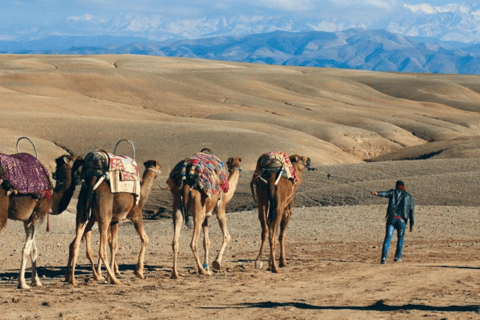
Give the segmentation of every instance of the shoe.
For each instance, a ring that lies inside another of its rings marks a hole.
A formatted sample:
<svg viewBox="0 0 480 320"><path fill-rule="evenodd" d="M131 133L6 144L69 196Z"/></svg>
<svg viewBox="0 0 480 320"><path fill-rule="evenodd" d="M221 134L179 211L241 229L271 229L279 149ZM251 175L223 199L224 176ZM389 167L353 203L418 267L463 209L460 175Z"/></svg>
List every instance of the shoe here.
<svg viewBox="0 0 480 320"><path fill-rule="evenodd" d="M402 262L402 259L400 258L398 259L394 259L394 262Z"/></svg>
<svg viewBox="0 0 480 320"><path fill-rule="evenodd" d="M386 260L384 259L382 259L381 262L381 264L386 264Z"/></svg>

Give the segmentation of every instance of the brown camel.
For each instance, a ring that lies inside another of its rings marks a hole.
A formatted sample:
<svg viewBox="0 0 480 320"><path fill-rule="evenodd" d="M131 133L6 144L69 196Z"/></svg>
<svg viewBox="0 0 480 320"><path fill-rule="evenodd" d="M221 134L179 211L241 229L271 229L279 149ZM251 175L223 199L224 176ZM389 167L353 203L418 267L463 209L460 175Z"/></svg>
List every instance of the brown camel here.
<svg viewBox="0 0 480 320"><path fill-rule="evenodd" d="M172 245L173 251L173 263L172 278L178 279L177 265L178 247L179 238L182 221L188 219L188 212L193 216L193 234L190 246L195 258L199 274L210 276L211 272L208 266L208 256L210 244L208 234L208 218L212 216L212 212L215 212L221 229L223 234L223 242L221 247L215 260L212 264L214 269L220 270L222 258L225 249L231 238L227 228L226 206L233 196L238 183L241 169L241 158L235 157L228 159L227 166L229 174L228 178L229 189L225 193L221 188L209 198L203 191L196 187L195 182L191 180L187 180L175 186L171 185L170 189L174 197L173 210L174 236ZM198 237L202 226L204 234L204 249L205 253L203 266L201 265L197 249Z"/></svg>
<svg viewBox="0 0 480 320"><path fill-rule="evenodd" d="M138 205L134 206L128 214L127 219L133 222L135 228L140 237L141 243L141 247L137 264L135 275L141 279L145 279L143 272L144 270L144 257L146 248L149 242L149 240L144 230L143 219L143 209L153 187L154 180L157 178L161 171L160 161L150 160L144 163L145 169L142 179L140 199ZM99 257L97 265L97 270L95 270L93 259L93 253L91 249L91 229L96 221L94 216L92 214L85 230L84 234L87 250L87 256L91 263L95 280L103 281L104 279L101 273L101 257ZM118 233L119 223L115 223L110 226L108 236L108 242L110 246L111 254L110 266L112 267L116 276L120 275L118 265L116 262L116 254L118 250ZM127 220L125 218L122 222Z"/></svg>
<svg viewBox="0 0 480 320"><path fill-rule="evenodd" d="M260 251L256 259L255 266L257 269L261 269L263 265L261 261L264 247L268 231L270 247L269 270L276 273L280 273L275 261L276 237L279 226L280 226L279 242L280 242L280 257L279 266L283 268L286 264L285 246L287 226L291 217L295 194L297 187L302 181L302 173L305 168L309 167L310 159L306 157L295 155L289 157L297 178L296 182L286 178L282 174L284 166L278 167L262 167L267 161L268 156L265 154L258 159L254 176L251 182L252 194L255 200L253 188L255 184L258 201L258 206L259 218L262 230Z"/></svg>
<svg viewBox="0 0 480 320"><path fill-rule="evenodd" d="M98 221L100 236L99 255L101 260L105 266L111 283L116 284L120 284L113 271L111 266L115 269L115 257L118 246L118 223L126 219L130 212L132 214L130 218L134 223L135 227L141 238L142 244L136 271L137 276L143 278L143 265L145 249L148 243L148 238L144 230L143 225L142 211L137 208L134 195L130 193L112 193L108 183L103 180L94 191L94 187L98 181L98 176L86 178L86 180L80 191L79 200L77 204L76 231L76 235L70 246L66 277L66 281L76 285L74 274L76 262L82 237L85 235L87 251L87 255L91 263L95 279L102 280L103 276L95 271L90 241L91 227ZM159 175L161 166L159 160L150 160L144 163L146 169L145 170L142 178L143 182L139 205L142 209L152 188L154 179ZM111 231L112 266L107 261L106 248L110 226L112 226ZM87 216L91 209L91 217Z"/></svg>
<svg viewBox="0 0 480 320"><path fill-rule="evenodd" d="M30 194L9 194L4 183L0 189L0 232L6 227L7 219L23 221L26 234L26 238L22 253L21 265L18 280L18 289L26 289L31 288L26 284L25 277L25 271L28 257L30 257L32 265L32 276L31 285L36 286L42 286L42 285L36 270L38 254L35 238L36 232L48 214L58 215L66 209L70 201L74 191L76 178L74 174L82 162L82 158L68 155L64 155L56 159L56 170L54 174L56 177L56 185L50 199L46 197L41 198L36 195Z"/></svg>

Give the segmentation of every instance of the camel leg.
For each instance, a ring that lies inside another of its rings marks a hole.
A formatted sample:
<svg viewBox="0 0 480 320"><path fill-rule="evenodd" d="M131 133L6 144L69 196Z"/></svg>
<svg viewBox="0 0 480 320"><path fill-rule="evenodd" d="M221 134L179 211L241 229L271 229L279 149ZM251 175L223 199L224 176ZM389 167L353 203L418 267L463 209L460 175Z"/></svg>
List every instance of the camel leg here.
<svg viewBox="0 0 480 320"><path fill-rule="evenodd" d="M102 281L105 279L104 278L101 274L101 265L98 266L99 271L96 270L93 258L93 252L91 244L91 230L96 221L94 218L91 218L88 223L86 227L84 232L84 236L86 247L86 254L91 264L91 268L93 273L93 276L96 281Z"/></svg>
<svg viewBox="0 0 480 320"><path fill-rule="evenodd" d="M226 248L231 239L231 237L228 231L227 226L227 218L224 205L222 205L222 209L217 213L217 217L223 236L223 243L213 264L214 269L219 270L221 269L221 264L223 255Z"/></svg>
<svg viewBox="0 0 480 320"><path fill-rule="evenodd" d="M69 247L69 260L67 266L66 281L71 283L72 285L76 285L75 276L74 278L75 272L75 267L79 252L82 236L84 232L86 226L85 222L81 222L77 221L76 231L76 235L74 239L71 243Z"/></svg>
<svg viewBox="0 0 480 320"><path fill-rule="evenodd" d="M76 285L75 276L75 267L79 252L82 237L83 237L86 226L87 225L88 213L85 206L88 196L87 189L82 186L78 199L77 207L76 222L76 234L74 239L71 243L69 247L69 257L67 265L66 278L65 280L73 285ZM91 219L95 220L93 216Z"/></svg>
<svg viewBox="0 0 480 320"><path fill-rule="evenodd" d="M274 221L269 221L269 233L270 253L269 268L272 272L276 273L280 273L281 272L278 268L276 264L275 256L276 248L277 243L276 242L278 226L282 218L282 212L278 206L277 209L277 215Z"/></svg>
<svg viewBox="0 0 480 320"><path fill-rule="evenodd" d="M144 272L144 258L147 245L148 247L149 239L144 229L143 219L140 212L139 216L132 217L132 221L136 230L140 237L141 241L141 247L137 264L137 268L136 269L135 274L138 278L145 279Z"/></svg>
<svg viewBox="0 0 480 320"><path fill-rule="evenodd" d="M109 229L108 242L110 247L111 257L111 261L110 265L114 272L116 276L120 275L118 264L116 262L116 255L118 251L118 236L119 224L117 223L109 227Z"/></svg>
<svg viewBox="0 0 480 320"><path fill-rule="evenodd" d="M181 200L180 196L175 196L174 201L173 214L172 214L174 229L174 236L172 244L173 254L173 265L171 279L178 279L179 277L177 269L177 260L179 244L179 240L180 232L183 221L183 216L181 210L180 211L181 205Z"/></svg>
<svg viewBox="0 0 480 320"><path fill-rule="evenodd" d="M32 273L31 285L34 286L42 286L42 284L38 275L37 270L38 248L37 248L35 236L36 230L34 230L33 240L32 244L31 253Z"/></svg>
<svg viewBox="0 0 480 320"><path fill-rule="evenodd" d="M108 262L107 252L108 234L109 225L109 221L101 220L101 218L98 222L100 234L100 240L99 257L100 255L102 261L105 266L107 273L111 283L114 284L120 284L121 282L116 278L114 273L111 267ZM100 217L105 216L107 216L100 213L99 215Z"/></svg>
<svg viewBox="0 0 480 320"><path fill-rule="evenodd" d="M280 225L280 233L279 238L280 248L280 252L279 267L285 267L286 265L286 258L285 247L286 239L287 227L291 217L292 212L290 207L285 208L285 212Z"/></svg>
<svg viewBox="0 0 480 320"><path fill-rule="evenodd" d="M205 219L202 225L204 236L204 258L203 267L207 270L205 271L210 272L209 263L209 257L208 259L210 243L209 238L208 222L208 218L205 218Z"/></svg>
<svg viewBox="0 0 480 320"><path fill-rule="evenodd" d="M6 190L2 188L0 188L0 233L4 230L7 225L8 220L8 216L9 198L6 194Z"/></svg>
<svg viewBox="0 0 480 320"><path fill-rule="evenodd" d="M110 248L111 256L110 264L114 270L114 272L118 277L120 274L118 266L115 261L116 261L116 254L118 250L118 226L116 232L117 233L116 237L117 241L115 242L116 248L114 248L114 244L112 241L113 226L109 228L108 229L108 243ZM100 256L98 258L97 267L97 271L101 278L100 280L102 281L104 280L103 276L101 276L102 271L101 270L102 264L102 260Z"/></svg>
<svg viewBox="0 0 480 320"><path fill-rule="evenodd" d="M211 273L206 271L203 267L200 261L197 244L198 242L198 237L199 235L204 221L201 221L202 218L206 220L205 215L202 211L202 207L198 208L201 211L196 211L195 210L194 217L194 223L192 239L190 245L192 251L197 265L198 273L204 275L210 275ZM195 213L198 212L202 213L200 218L197 213L196 215Z"/></svg>
<svg viewBox="0 0 480 320"><path fill-rule="evenodd" d="M34 241L35 231L35 227L33 223L24 222L24 227L26 234L26 238L22 253L21 265L19 274L18 283L18 289L29 289L30 287L26 284L25 277L25 272L27 260L29 256L32 257L32 283L41 285L36 272L36 261L33 265L32 248Z"/></svg>
<svg viewBox="0 0 480 320"><path fill-rule="evenodd" d="M263 200L265 195L257 195L258 199L258 210L259 212L258 217L260 221L262 231L261 234L261 243L259 253L256 259L255 264L255 268L258 269L262 269L263 267L262 257L263 253L264 245L267 239L268 233L267 217L268 206L268 202L267 202Z"/></svg>

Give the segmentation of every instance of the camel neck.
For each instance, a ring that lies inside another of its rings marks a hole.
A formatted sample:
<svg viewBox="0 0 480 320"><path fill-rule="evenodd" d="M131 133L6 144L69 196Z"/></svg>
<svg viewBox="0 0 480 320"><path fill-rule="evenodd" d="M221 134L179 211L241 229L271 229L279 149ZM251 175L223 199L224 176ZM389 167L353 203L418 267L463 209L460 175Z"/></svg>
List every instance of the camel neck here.
<svg viewBox="0 0 480 320"><path fill-rule="evenodd" d="M240 174L239 170L232 170L227 178L229 183L229 188L228 192L224 194L227 203L231 198L232 198L237 186L239 179Z"/></svg>
<svg viewBox="0 0 480 320"><path fill-rule="evenodd" d="M140 198L138 206L140 210L143 210L145 204L153 187L153 185L156 175L157 174L150 170L146 170L142 178L141 191Z"/></svg>

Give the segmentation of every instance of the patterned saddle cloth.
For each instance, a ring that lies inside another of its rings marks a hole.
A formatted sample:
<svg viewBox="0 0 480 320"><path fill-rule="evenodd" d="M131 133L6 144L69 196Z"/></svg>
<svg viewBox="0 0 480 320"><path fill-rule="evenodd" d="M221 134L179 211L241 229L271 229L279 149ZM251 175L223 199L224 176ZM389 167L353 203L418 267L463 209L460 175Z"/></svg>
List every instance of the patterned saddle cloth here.
<svg viewBox="0 0 480 320"><path fill-rule="evenodd" d="M182 180L187 179L193 179L197 187L209 197L211 197L221 189L225 194L230 189L226 175L226 171L224 163L211 153L207 152L200 152L178 163L171 172L167 183L172 189L180 185Z"/></svg>
<svg viewBox="0 0 480 320"><path fill-rule="evenodd" d="M139 171L138 166L135 160L129 157L122 155L117 156L108 152L108 156L110 160L109 171L119 171L121 181L134 181L139 180Z"/></svg>
<svg viewBox="0 0 480 320"><path fill-rule="evenodd" d="M140 181L138 165L134 159L123 155L118 156L104 151L98 151L98 150L89 153L85 158L85 163L84 168L82 171L82 178L88 178L94 176L102 177L109 182L111 193L117 193L122 192L136 194L137 205L140 197Z"/></svg>
<svg viewBox="0 0 480 320"><path fill-rule="evenodd" d="M261 168L279 168L277 169L285 168L283 174L286 178L291 180L296 184L298 180L296 173L290 160L286 153L277 150L273 150L265 153L261 158L260 163ZM260 168L255 169L254 177L259 175Z"/></svg>
<svg viewBox="0 0 480 320"><path fill-rule="evenodd" d="M17 154L11 155L0 154L0 183L4 182L11 188L17 192L23 194L40 194L42 197L49 193L52 187L49 177L49 173L36 157L26 153L21 153Z"/></svg>

